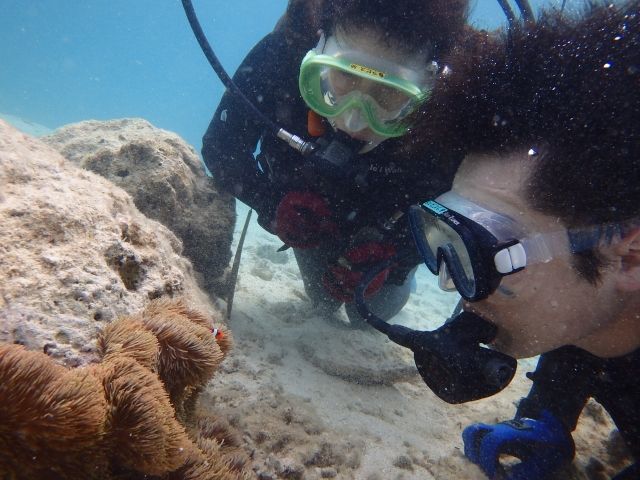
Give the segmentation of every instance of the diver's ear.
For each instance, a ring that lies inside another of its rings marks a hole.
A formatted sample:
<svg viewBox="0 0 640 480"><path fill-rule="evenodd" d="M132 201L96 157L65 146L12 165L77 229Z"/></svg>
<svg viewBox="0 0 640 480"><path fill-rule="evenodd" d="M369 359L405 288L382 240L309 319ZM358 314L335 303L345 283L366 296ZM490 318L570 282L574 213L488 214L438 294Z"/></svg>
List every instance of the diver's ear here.
<svg viewBox="0 0 640 480"><path fill-rule="evenodd" d="M636 291L640 291L640 226L629 231L620 241L615 244L613 250L615 255L620 256L620 269L617 273L616 285L620 290L629 292Z"/></svg>

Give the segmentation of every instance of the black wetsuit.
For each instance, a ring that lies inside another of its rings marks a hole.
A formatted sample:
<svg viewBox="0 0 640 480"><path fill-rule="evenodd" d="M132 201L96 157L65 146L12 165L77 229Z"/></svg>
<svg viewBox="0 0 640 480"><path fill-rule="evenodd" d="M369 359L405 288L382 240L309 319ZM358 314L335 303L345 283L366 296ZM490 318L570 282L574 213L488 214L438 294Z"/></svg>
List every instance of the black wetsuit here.
<svg viewBox="0 0 640 480"><path fill-rule="evenodd" d="M640 349L621 357L604 359L595 356L577 347L567 346L542 355L539 361L535 372L527 375L533 380L533 386L528 396L520 401L517 416L521 417L538 418L542 410L548 410L564 423L569 431L573 431L576 427L578 419L588 399L592 397L602 405L612 418L636 461L640 460L640 378Z"/></svg>
<svg viewBox="0 0 640 480"><path fill-rule="evenodd" d="M324 295L318 279L327 264L341 254L353 238L366 227L378 227L398 210L405 211L410 204L432 197L449 189L462 155L434 151L414 159L395 153L402 139L388 139L367 154L356 155L358 162L366 164L366 188L358 188L354 185L336 183L332 197L340 200L334 207L357 214L340 221L341 236L315 252L295 250L307 291L314 302L333 302ZM276 137L252 114L247 106L233 93L226 91L203 139L203 157L217 184L257 211L260 225L272 232L272 223L278 203L287 192L311 187L299 175L302 156ZM293 41L281 32L273 32L260 41L250 52L234 75L234 81L252 102L278 125L293 133L307 138L308 109L299 92L298 81L299 67L303 56L316 45ZM391 274L388 281L400 285L419 262L405 216L388 235L387 241L392 242L399 253L405 252L411 257Z"/></svg>

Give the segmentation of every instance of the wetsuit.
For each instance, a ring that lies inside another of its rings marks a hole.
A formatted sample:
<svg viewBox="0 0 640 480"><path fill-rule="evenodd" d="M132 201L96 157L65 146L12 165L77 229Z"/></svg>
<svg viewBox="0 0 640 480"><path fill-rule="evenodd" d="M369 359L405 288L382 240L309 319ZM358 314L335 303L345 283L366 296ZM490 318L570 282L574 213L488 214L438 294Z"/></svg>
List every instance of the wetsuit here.
<svg viewBox="0 0 640 480"><path fill-rule="evenodd" d="M542 355L534 372L526 375L534 381L529 395L521 400L517 413L518 417L538 418L542 410L548 410L564 423L569 432L576 428L578 419L588 399L592 397L603 406L611 416L636 462L640 459L640 381L637 376L640 371L640 348L625 356L605 359L597 357L577 347L567 346Z"/></svg>
<svg viewBox="0 0 640 480"><path fill-rule="evenodd" d="M434 151L419 158L404 158L396 152L402 139L390 139L366 154L356 155L358 162L365 165L366 188L358 188L354 185L336 183L331 196L340 200L333 207L350 212L349 219L345 214L338 223L342 234L316 248L294 250L307 292L313 302L332 310L342 303L328 296L321 284L321 277L329 262L335 261L366 227L378 227L398 210L405 211L410 204L439 194L449 189L462 155ZM301 155L279 140L256 119L245 104L234 93L227 92L223 97L203 138L203 157L218 186L228 191L257 212L260 225L274 234L272 223L278 203L287 192L314 187L300 175ZM257 44L246 57L234 75L234 81L250 100L278 125L293 133L309 138L306 131L309 110L299 93L298 78L300 63L306 52L315 46L316 39L311 43L293 41L282 32L272 32ZM420 262L406 220L403 216L391 232L386 233L385 241L393 244L397 252L407 254L407 260L393 270L381 292L372 299L372 310L387 319L399 311L409 297L409 279ZM335 134L329 126L328 135Z"/></svg>

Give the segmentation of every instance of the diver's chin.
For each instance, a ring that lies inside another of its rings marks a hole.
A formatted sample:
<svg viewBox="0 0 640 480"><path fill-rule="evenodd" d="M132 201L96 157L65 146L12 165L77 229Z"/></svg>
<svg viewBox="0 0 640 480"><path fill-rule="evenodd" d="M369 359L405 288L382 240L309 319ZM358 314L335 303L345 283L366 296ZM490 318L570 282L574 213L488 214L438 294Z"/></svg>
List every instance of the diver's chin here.
<svg viewBox="0 0 640 480"><path fill-rule="evenodd" d="M463 303L463 311L474 314L486 322L496 326L498 328L496 337L486 344L489 348L508 354L508 348L510 335L506 331L495 324L492 320L492 316L482 308L479 308L478 304L465 301Z"/></svg>
<svg viewBox="0 0 640 480"><path fill-rule="evenodd" d="M371 151L372 150L385 140L384 138L380 139L370 140L360 149L359 154L364 154Z"/></svg>

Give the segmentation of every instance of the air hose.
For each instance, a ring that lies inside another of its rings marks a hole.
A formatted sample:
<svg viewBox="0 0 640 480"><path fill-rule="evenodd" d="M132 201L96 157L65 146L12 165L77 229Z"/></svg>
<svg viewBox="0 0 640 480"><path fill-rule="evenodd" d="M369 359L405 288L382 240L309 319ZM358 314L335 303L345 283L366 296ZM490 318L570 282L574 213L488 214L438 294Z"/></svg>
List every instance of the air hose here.
<svg viewBox="0 0 640 480"><path fill-rule="evenodd" d="M365 273L355 292L356 307L359 313L372 327L385 334L391 341L411 350L419 373L428 387L441 399L452 404L457 404L488 397L497 393L506 387L511 381L516 371L517 363L514 358L484 346L493 340L497 332L496 327L472 313L463 311L434 331L420 331L396 324L389 324L369 311L363 294L375 276L398 261L398 257L381 263Z"/></svg>
<svg viewBox="0 0 640 480"><path fill-rule="evenodd" d="M182 0L183 7L192 30L204 54L214 71L225 86L242 100L261 122L278 138L284 141L290 146L305 156L311 154L316 148L314 143L305 141L300 137L290 133L277 125L256 107L246 96L227 73L209 43L199 22L191 1L192 0Z"/></svg>

